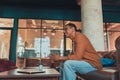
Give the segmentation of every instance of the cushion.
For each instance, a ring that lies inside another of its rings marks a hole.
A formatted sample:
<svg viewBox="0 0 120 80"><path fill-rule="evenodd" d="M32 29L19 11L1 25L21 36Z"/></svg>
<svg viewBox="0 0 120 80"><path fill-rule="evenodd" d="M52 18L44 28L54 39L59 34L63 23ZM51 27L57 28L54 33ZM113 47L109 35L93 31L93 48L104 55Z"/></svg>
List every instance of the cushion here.
<svg viewBox="0 0 120 80"><path fill-rule="evenodd" d="M108 58L101 58L101 62L104 68L105 67L112 66L115 62L115 60Z"/></svg>
<svg viewBox="0 0 120 80"><path fill-rule="evenodd" d="M9 70L18 68L14 65L16 64L13 64L13 62L9 60L4 59L0 59L0 72Z"/></svg>
<svg viewBox="0 0 120 80"><path fill-rule="evenodd" d="M7 70L5 69L7 68L3 67L5 66L0 63L0 72Z"/></svg>

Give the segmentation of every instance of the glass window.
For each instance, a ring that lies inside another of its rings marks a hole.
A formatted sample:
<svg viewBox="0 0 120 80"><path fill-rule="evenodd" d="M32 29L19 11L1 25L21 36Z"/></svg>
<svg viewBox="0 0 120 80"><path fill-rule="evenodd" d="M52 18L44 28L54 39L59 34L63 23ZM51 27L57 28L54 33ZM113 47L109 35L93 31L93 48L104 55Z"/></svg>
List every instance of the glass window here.
<svg viewBox="0 0 120 80"><path fill-rule="evenodd" d="M35 44L34 46L35 42L36 37L37 38L40 38L40 29L19 29L18 32L17 46L17 54L18 52L17 56L24 57L31 57L36 56L35 51L35 46L34 48ZM25 53L27 54L24 54Z"/></svg>
<svg viewBox="0 0 120 80"><path fill-rule="evenodd" d="M40 57L40 56L44 58L45 57L49 57L50 54L54 54L57 53L61 54L62 53L63 55L63 45L64 47L63 42L63 21L57 20L44 20L40 21L42 20L28 19L19 19L18 33L17 44L17 56L20 57Z"/></svg>
<svg viewBox="0 0 120 80"><path fill-rule="evenodd" d="M64 49L64 45L63 41L64 43L63 39L64 41L63 27L63 21L61 20L42 20L43 35L45 38L45 36L49 38L50 39L49 43L50 41L50 54L53 54L58 53L62 55L63 55Z"/></svg>
<svg viewBox="0 0 120 80"><path fill-rule="evenodd" d="M0 18L0 27L13 27L13 25L14 19L10 18Z"/></svg>
<svg viewBox="0 0 120 80"><path fill-rule="evenodd" d="M11 37L11 30L13 27L14 19L10 18L0 18L0 37L1 35L0 42L0 58L4 58L9 59L10 43Z"/></svg>
<svg viewBox="0 0 120 80"><path fill-rule="evenodd" d="M40 28L41 26L41 20L35 19L19 19L18 27L21 28Z"/></svg>
<svg viewBox="0 0 120 80"><path fill-rule="evenodd" d="M11 30L1 30L0 28L0 37L1 35L0 42L0 58L4 58L9 59L9 56L10 44Z"/></svg>
<svg viewBox="0 0 120 80"><path fill-rule="evenodd" d="M107 51L116 50L115 47L115 41L118 36L120 36L120 23L104 23L104 32L105 42L106 46L105 46Z"/></svg>
<svg viewBox="0 0 120 80"><path fill-rule="evenodd" d="M42 20L42 27L44 28L55 29L53 28L58 29L63 29L63 21L59 20Z"/></svg>

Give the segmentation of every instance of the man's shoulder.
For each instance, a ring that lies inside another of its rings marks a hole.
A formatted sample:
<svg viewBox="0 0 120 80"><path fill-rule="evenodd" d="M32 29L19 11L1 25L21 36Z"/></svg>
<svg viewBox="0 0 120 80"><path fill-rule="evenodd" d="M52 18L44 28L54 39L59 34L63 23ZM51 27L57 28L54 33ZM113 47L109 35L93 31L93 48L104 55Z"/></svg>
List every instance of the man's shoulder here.
<svg viewBox="0 0 120 80"><path fill-rule="evenodd" d="M88 40L87 36L85 34L81 33L76 33L76 38L79 38Z"/></svg>

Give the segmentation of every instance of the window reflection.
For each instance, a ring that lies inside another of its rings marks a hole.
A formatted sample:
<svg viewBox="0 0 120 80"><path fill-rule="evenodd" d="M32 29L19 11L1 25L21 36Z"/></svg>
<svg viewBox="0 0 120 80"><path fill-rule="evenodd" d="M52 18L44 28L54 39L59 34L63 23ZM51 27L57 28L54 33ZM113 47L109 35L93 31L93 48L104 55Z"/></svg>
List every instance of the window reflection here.
<svg viewBox="0 0 120 80"><path fill-rule="evenodd" d="M19 22L18 34L17 47L17 56L22 57L49 57L50 54L54 54L57 53L61 54L62 53L63 55L63 39L64 41L63 36L64 38L63 33L63 21L57 20L42 20L42 24L41 22L40 24L41 20L37 20L37 21L33 19L20 19ZM38 23L40 25L41 23L42 27L37 27ZM33 25L35 26L30 27L29 26ZM23 23L25 25L20 25Z"/></svg>
<svg viewBox="0 0 120 80"><path fill-rule="evenodd" d="M106 50L112 51L110 50L115 50L115 41L118 36L120 36L120 23L104 23L103 27L104 25L104 34L105 44L109 44L104 46L106 47Z"/></svg>
<svg viewBox="0 0 120 80"><path fill-rule="evenodd" d="M45 27L49 29L63 29L63 21L59 20L42 20L42 27Z"/></svg>
<svg viewBox="0 0 120 80"><path fill-rule="evenodd" d="M13 25L14 19L10 18L0 18L0 58L4 58L9 59L10 43L11 35L11 30L13 27Z"/></svg>
<svg viewBox="0 0 120 80"><path fill-rule="evenodd" d="M9 30L0 30L0 37L1 35L0 42L0 58L4 58L9 59L9 55L10 43L10 37L11 31Z"/></svg>
<svg viewBox="0 0 120 80"><path fill-rule="evenodd" d="M19 19L19 22L18 27L21 28L40 28L41 26L41 20L35 19Z"/></svg>
<svg viewBox="0 0 120 80"><path fill-rule="evenodd" d="M14 19L8 18L0 18L0 27L13 27L13 23Z"/></svg>

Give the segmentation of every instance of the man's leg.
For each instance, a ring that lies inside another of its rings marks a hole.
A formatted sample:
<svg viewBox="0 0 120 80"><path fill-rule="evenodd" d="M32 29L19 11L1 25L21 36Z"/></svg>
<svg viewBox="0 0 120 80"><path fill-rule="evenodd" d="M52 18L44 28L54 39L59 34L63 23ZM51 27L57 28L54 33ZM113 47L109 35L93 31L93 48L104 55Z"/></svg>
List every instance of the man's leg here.
<svg viewBox="0 0 120 80"><path fill-rule="evenodd" d="M59 80L64 80L62 79L63 73L63 64L65 63L61 63L57 70L58 71L60 72L61 76L60 75Z"/></svg>
<svg viewBox="0 0 120 80"><path fill-rule="evenodd" d="M71 60L67 60L66 62L65 60L63 67L61 77L60 79L63 80L76 80L76 72L78 72L82 74L88 73L88 72L96 70L96 68L91 65L87 62L80 60L82 61Z"/></svg>

